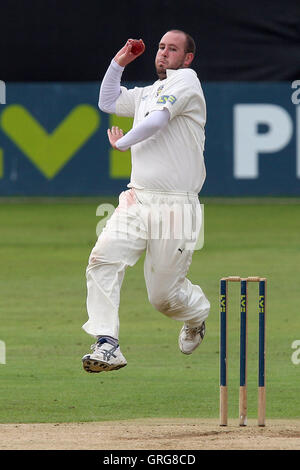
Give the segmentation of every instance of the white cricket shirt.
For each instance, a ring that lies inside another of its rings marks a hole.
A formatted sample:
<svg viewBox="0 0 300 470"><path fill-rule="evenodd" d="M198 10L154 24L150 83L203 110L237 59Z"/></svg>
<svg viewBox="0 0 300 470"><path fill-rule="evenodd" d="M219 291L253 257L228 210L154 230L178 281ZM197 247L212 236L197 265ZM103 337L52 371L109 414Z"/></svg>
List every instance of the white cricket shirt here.
<svg viewBox="0 0 300 470"><path fill-rule="evenodd" d="M129 90L122 86L121 93L116 102L116 115L134 117L133 127L140 123L147 115L153 111L167 108L170 114L170 120L164 128L145 140L136 144L131 147L132 165L131 180L127 187L134 187L140 189L152 189L164 191L185 191L199 193L205 180L206 174L204 159L203 155L205 139L206 105L201 85L194 70L187 68L175 70L167 69L167 78L163 80L157 80L153 85L146 87L136 87Z"/></svg>

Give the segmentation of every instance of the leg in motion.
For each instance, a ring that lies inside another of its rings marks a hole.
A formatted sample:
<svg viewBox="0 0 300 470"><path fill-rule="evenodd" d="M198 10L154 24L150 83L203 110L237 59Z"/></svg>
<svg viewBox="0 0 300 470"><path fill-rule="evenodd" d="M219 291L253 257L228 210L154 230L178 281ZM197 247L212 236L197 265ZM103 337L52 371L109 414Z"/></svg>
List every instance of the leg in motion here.
<svg viewBox="0 0 300 470"><path fill-rule="evenodd" d="M177 204L174 216L168 219L167 208L163 213L162 219L166 225L169 238L151 239L148 243L144 267L144 271L149 300L156 309L169 317L185 323L180 331L178 342L180 350L185 354L191 354L202 342L205 332L205 321L209 314L210 304L199 285L193 285L186 276L192 260L193 252L188 242L188 238L180 237L176 238L173 234L179 232L178 227L183 219L180 219L184 207L189 217L196 217L197 211L200 207L199 200L193 200L181 201ZM172 202L164 199L165 205L173 210Z"/></svg>
<svg viewBox="0 0 300 470"><path fill-rule="evenodd" d="M146 247L146 241L141 232L139 237L130 232L130 224L134 221L136 226L139 221L137 205L132 191L127 191L121 194L119 206L107 223L91 253L86 273L87 281L87 301L88 321L83 325L83 329L98 340L91 346L92 353L86 354L82 359L84 369L88 372L97 372L114 370L125 366L127 362L120 349L119 342L119 314L120 292L126 268L135 264Z"/></svg>

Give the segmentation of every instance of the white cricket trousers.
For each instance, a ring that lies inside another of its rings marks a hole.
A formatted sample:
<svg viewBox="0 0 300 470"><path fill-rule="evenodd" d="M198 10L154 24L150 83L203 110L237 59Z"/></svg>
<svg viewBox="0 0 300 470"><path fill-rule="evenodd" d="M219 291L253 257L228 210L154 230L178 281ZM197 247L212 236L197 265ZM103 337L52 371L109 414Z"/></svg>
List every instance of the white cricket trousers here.
<svg viewBox="0 0 300 470"><path fill-rule="evenodd" d="M209 315L210 304L200 287L192 284L186 277L190 265L202 222L201 207L197 194L189 193L175 193L133 189L120 193L119 204L101 233L90 255L86 272L87 280L87 309L89 320L81 327L91 336L106 335L118 339L119 335L119 314L120 292L126 268L134 265L145 251L144 274L149 301L159 311L171 318L184 322L192 326L199 326Z"/></svg>

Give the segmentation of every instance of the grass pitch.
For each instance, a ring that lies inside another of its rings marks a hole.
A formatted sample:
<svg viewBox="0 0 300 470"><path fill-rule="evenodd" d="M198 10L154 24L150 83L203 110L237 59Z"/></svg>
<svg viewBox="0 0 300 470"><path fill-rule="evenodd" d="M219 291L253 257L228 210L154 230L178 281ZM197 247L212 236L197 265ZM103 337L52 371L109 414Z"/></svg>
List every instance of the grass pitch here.
<svg viewBox="0 0 300 470"><path fill-rule="evenodd" d="M219 278L229 275L249 276L253 275L266 276L268 280L267 307L267 418L300 418L299 397L299 381L300 365L292 362L292 343L300 338L300 317L298 310L300 271L300 200L205 200L205 244L202 250L195 252L188 276L192 282L199 283L211 302L211 312L207 322L207 331L204 342L192 356L184 356L178 349L177 341L180 324L165 317L154 309L148 301L143 275L143 256L133 268L128 268L121 293L120 322L120 343L129 365L123 369L108 373L88 374L82 369L81 359L94 340L80 328L87 318L85 303L86 297L85 270L90 252L96 240L96 207L103 202L117 203L117 198L100 198L96 199L44 200L2 200L0 207L0 319L0 339L6 344L6 364L0 364L0 423L103 421L150 417L171 418L218 418L219 409ZM239 286L231 284L229 303L229 418L238 417L239 361ZM249 329L248 400L249 418L255 418L257 413L258 318L257 309L257 284L249 284Z"/></svg>

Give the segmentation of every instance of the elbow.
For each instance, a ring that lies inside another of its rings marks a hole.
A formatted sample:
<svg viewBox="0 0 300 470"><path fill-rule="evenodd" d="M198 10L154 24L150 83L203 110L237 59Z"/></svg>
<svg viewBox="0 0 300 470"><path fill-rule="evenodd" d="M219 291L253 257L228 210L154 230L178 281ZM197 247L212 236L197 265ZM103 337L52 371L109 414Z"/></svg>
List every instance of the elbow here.
<svg viewBox="0 0 300 470"><path fill-rule="evenodd" d="M105 99L100 89L98 104L98 108L101 109L99 110L105 113L112 113L112 109L113 107L112 103L109 102L109 100Z"/></svg>
<svg viewBox="0 0 300 470"><path fill-rule="evenodd" d="M110 113L109 107L99 99L98 106L98 107L100 110L101 111L105 113Z"/></svg>
<svg viewBox="0 0 300 470"><path fill-rule="evenodd" d="M98 104L99 109L103 112L109 114L114 114L116 113L115 104L108 105L108 104L103 103L99 101Z"/></svg>

